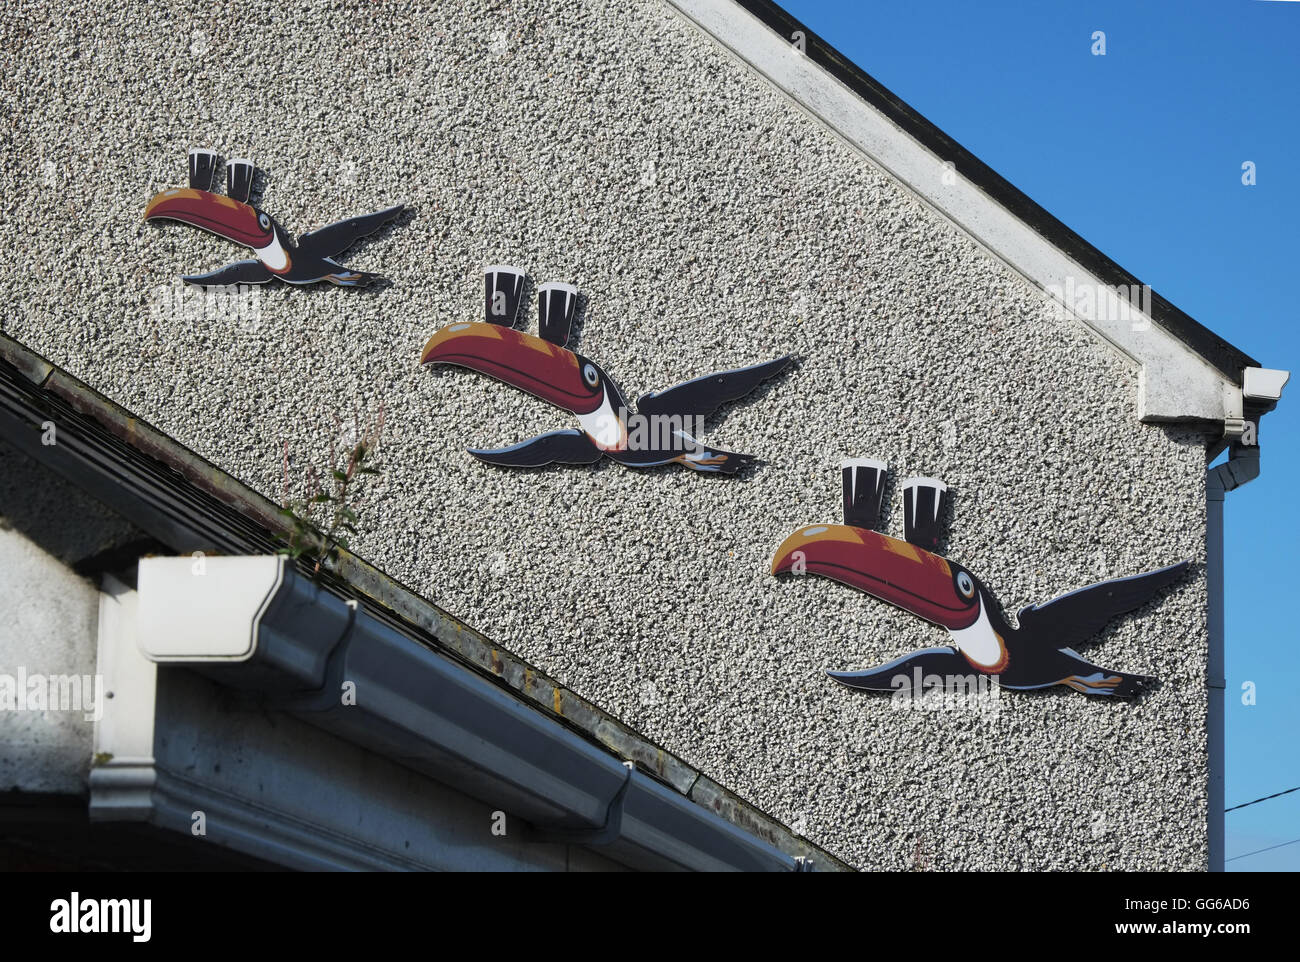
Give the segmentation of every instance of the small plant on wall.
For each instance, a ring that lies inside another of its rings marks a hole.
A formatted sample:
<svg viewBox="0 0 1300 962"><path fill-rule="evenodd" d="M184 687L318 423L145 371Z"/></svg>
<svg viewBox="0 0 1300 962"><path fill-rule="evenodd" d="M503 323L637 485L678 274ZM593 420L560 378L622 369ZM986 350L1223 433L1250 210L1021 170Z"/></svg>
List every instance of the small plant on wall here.
<svg viewBox="0 0 1300 962"><path fill-rule="evenodd" d="M358 534L359 517L356 508L368 478L382 473L374 462L384 423L384 412L382 404L374 418L363 430L360 420L354 416L352 435L343 458L338 457L337 441L331 440L328 464L328 478L323 481L314 467L308 470L304 497L290 499L290 464L288 441L283 442L284 472L284 502L280 513L289 520L288 546L280 551L293 560L306 559L313 564L312 575L318 579L324 567L337 561L340 549L349 549L351 536ZM341 423L335 417L335 439L341 434Z"/></svg>

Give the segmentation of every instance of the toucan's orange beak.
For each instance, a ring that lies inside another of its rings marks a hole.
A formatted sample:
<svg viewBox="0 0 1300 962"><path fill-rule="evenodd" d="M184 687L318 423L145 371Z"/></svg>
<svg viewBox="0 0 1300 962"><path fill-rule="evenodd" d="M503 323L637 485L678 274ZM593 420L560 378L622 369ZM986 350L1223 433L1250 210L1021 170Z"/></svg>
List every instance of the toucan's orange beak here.
<svg viewBox="0 0 1300 962"><path fill-rule="evenodd" d="M160 192L149 201L144 216L145 220L170 219L196 226L236 243L256 250L267 246L276 238L269 219L250 206L223 195L191 188L177 188Z"/></svg>
<svg viewBox="0 0 1300 962"><path fill-rule="evenodd" d="M443 328L429 339L421 354L421 364L450 364L465 367L488 375L527 392L574 414L585 414L596 410L604 399L604 387L592 364L583 364L573 352L535 336L500 325L475 322L453 324Z"/></svg>
<svg viewBox="0 0 1300 962"><path fill-rule="evenodd" d="M912 544L864 529L846 525L813 525L796 530L780 545L772 562L772 573L812 573L845 583L931 622L952 630L968 627L978 618L980 610L979 593L967 574L961 584L970 588L970 596L964 596L947 561Z"/></svg>

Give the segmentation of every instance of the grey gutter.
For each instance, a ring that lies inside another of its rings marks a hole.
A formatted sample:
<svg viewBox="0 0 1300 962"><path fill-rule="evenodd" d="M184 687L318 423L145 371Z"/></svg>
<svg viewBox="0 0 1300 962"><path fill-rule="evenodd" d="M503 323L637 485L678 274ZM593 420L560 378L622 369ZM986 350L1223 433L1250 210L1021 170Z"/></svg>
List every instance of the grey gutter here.
<svg viewBox="0 0 1300 962"><path fill-rule="evenodd" d="M397 625L362 606L352 607L288 566L257 627L254 657L238 663L190 665L223 685L262 693L266 707L282 710L495 805L532 825L534 839L600 847L603 853L637 867L651 869L786 871L799 869L798 861L728 822L519 701L516 697L436 651L414 643ZM355 704L344 705L340 696L345 681L354 686Z"/></svg>
<svg viewBox="0 0 1300 962"><path fill-rule="evenodd" d="M297 685L285 666L335 658L371 674L378 691L389 690L369 707L367 727L352 734L393 751L405 765L421 757L453 770L474 741L439 726L473 724L473 706L484 712L482 783L518 797L547 830L589 832L597 845L631 761L637 767L623 795L619 841L627 857L663 867L796 869L810 862L823 870L848 870L845 865L677 758L355 556L346 552L322 581L318 617L330 618L329 607L357 602L357 630L381 639L372 655L343 642L323 652L280 646L277 660L252 665L240 686L264 684L271 699L285 698ZM0 333L0 437L74 482L178 553L271 554L285 544L285 520L272 503L8 337ZM429 708L432 692L406 688L398 667L410 668L457 703ZM554 752L545 769L529 773L526 764L539 744ZM55 423L58 443L43 445L41 424ZM357 721L322 717L343 732ZM312 714L317 710L299 700L292 710ZM552 779L574 779L566 791Z"/></svg>

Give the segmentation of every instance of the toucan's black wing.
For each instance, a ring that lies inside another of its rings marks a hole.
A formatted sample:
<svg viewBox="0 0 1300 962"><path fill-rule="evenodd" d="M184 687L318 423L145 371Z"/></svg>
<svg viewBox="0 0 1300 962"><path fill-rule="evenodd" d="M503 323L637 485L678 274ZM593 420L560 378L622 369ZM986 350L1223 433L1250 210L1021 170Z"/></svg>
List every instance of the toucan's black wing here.
<svg viewBox="0 0 1300 962"><path fill-rule="evenodd" d="M896 691L902 688L913 688L916 677L915 670L919 669L922 680L928 675L971 674L971 666L959 653L955 647L943 646L914 652L873 669L851 672L827 671L828 676L848 687L877 691Z"/></svg>
<svg viewBox="0 0 1300 962"><path fill-rule="evenodd" d="M637 412L643 415L671 415L707 417L725 403L741 398L753 391L760 383L784 370L793 360L787 355L772 361L749 367L712 374L691 380L657 393L651 392L640 396L637 401Z"/></svg>
<svg viewBox="0 0 1300 962"><path fill-rule="evenodd" d="M185 282L201 286L222 286L238 284L262 284L270 281L274 275L258 260L250 259L235 262L223 268L206 274L182 276Z"/></svg>
<svg viewBox="0 0 1300 962"><path fill-rule="evenodd" d="M580 464L594 463L602 457L602 453L584 432L570 429L544 434L506 448L489 450L469 449L469 453L483 461L505 467L536 467L553 463Z"/></svg>
<svg viewBox="0 0 1300 962"><path fill-rule="evenodd" d="M405 209L405 205L398 205L375 213L348 218L304 234L298 238L297 246L301 251L324 258L336 256L347 250L359 239L373 233L385 224L393 220Z"/></svg>
<svg viewBox="0 0 1300 962"><path fill-rule="evenodd" d="M1019 636L1034 643L1044 643L1056 648L1067 648L1082 643L1096 634L1114 617L1142 606L1164 587L1180 579L1188 569L1190 562L1185 561L1155 571L1098 583L1060 596L1047 602L1022 608L1018 614Z"/></svg>

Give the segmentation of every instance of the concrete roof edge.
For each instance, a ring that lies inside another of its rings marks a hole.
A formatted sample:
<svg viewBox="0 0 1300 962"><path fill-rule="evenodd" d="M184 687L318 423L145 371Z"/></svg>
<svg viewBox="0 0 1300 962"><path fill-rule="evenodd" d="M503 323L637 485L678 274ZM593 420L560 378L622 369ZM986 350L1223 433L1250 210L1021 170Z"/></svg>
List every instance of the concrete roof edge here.
<svg viewBox="0 0 1300 962"><path fill-rule="evenodd" d="M555 720L605 750L632 763L680 795L788 855L810 859L821 870L853 870L846 863L799 836L751 804L727 791L728 806L710 806L695 789L705 775L591 703L354 554L343 552L324 580L325 587L346 597L357 597L380 617L402 627L421 642L448 655L473 672L493 680L531 708ZM238 514L242 524L223 541L214 541L210 532L196 534L195 548L207 545L234 553L270 553L287 543L288 522L271 501L7 335L0 332L0 375L6 365L30 384L32 393L44 396L43 418L51 405L60 404L157 466L153 470L179 479L202 495L200 500ZM6 392L0 377L0 429L5 427ZM38 436L26 449L29 454L41 447ZM172 545L177 550L189 550L187 545ZM72 426L58 425L60 433ZM39 435L39 423L30 426Z"/></svg>
<svg viewBox="0 0 1300 962"><path fill-rule="evenodd" d="M1139 418L1151 422L1215 422L1240 416L1242 371L1258 363L1161 297L1045 210L771 0L666 0L686 20L772 84L784 96L902 184L910 192L1056 301L1056 306L1141 366ZM1092 295L1077 299L1064 295L1087 287Z"/></svg>

